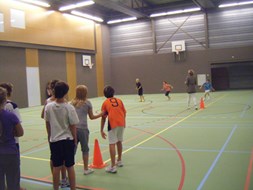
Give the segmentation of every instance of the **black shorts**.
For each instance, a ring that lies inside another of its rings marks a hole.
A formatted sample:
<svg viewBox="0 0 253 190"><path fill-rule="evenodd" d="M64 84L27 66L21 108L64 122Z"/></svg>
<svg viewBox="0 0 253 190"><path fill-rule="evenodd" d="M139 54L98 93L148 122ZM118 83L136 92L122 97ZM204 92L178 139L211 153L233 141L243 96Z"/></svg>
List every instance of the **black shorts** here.
<svg viewBox="0 0 253 190"><path fill-rule="evenodd" d="M50 143L51 156L51 160L54 167L58 167L64 165L67 167L70 167L74 165L75 163L74 157L75 149L75 145L74 140L63 140L59 141Z"/></svg>
<svg viewBox="0 0 253 190"><path fill-rule="evenodd" d="M166 91L165 94L165 96L168 96L170 93L170 91Z"/></svg>
<svg viewBox="0 0 253 190"><path fill-rule="evenodd" d="M143 95L143 89L139 89L138 91L138 95L141 96Z"/></svg>

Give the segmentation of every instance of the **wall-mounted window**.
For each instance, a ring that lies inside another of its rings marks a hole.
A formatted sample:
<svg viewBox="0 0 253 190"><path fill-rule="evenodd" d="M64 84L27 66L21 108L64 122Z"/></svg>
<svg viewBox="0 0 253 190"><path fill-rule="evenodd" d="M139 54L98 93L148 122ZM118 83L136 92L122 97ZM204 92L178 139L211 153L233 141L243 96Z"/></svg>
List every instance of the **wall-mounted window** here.
<svg viewBox="0 0 253 190"><path fill-rule="evenodd" d="M0 32L4 32L4 17L3 13L0 13Z"/></svg>
<svg viewBox="0 0 253 190"><path fill-rule="evenodd" d="M23 29L25 29L25 15L24 11L13 9L10 10L11 16L11 27Z"/></svg>

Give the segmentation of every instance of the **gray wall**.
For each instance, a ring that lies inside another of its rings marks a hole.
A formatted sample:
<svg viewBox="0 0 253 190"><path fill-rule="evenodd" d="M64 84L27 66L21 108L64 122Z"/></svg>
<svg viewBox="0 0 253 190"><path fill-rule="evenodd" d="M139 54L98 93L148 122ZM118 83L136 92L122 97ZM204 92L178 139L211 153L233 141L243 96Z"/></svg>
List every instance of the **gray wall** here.
<svg viewBox="0 0 253 190"><path fill-rule="evenodd" d="M2 47L0 45L0 83L5 82L11 82L14 86L12 97L13 101L17 103L20 107L25 107L28 105L28 101L27 96L27 90L26 71L25 50L24 48L20 48Z"/></svg>
<svg viewBox="0 0 253 190"><path fill-rule="evenodd" d="M66 72L66 59L65 52L60 51L44 50L39 50L38 56L39 58L39 73L40 77L41 95L41 100L43 105L46 98L46 86L47 82L52 81L50 80L56 79L60 80L67 81Z"/></svg>
<svg viewBox="0 0 253 190"><path fill-rule="evenodd" d="M249 60L253 60L253 46L249 47L239 48L218 49L195 51L186 51L186 60L181 62L175 62L173 53L152 55L139 55L122 57L115 57L111 58L112 68L112 76L113 86L115 87L117 94L131 94L136 93L135 88L135 79L139 77L141 81L144 88L144 93L159 93L162 86L162 81L166 80L174 86L173 92L185 92L185 87L184 83L188 68L189 69L194 69L197 74L206 74L211 75L211 63L238 62Z"/></svg>
<svg viewBox="0 0 253 190"><path fill-rule="evenodd" d="M82 53L76 53L76 73L77 85L86 85L88 88L88 97L96 97L97 95L97 85L96 70L96 66L94 65L91 70L89 67L84 67L82 64ZM91 55L91 62L94 63L95 63L95 60L94 55Z"/></svg>
<svg viewBox="0 0 253 190"><path fill-rule="evenodd" d="M178 15L158 18L151 21L147 20L138 21L131 23L124 23L110 27L112 82L118 94L129 94L136 93L135 88L135 78L139 77L143 85L145 93L158 93L161 88L162 81L166 80L174 86L174 92L185 92L185 87L184 82L188 69L194 69L197 74L208 74L211 78L211 64L216 63L253 61L253 6L239 7L227 9L221 9L213 10L207 13L199 12L191 14ZM181 61L175 61L175 53L172 54L171 41L185 40L186 47L186 51L180 54Z"/></svg>

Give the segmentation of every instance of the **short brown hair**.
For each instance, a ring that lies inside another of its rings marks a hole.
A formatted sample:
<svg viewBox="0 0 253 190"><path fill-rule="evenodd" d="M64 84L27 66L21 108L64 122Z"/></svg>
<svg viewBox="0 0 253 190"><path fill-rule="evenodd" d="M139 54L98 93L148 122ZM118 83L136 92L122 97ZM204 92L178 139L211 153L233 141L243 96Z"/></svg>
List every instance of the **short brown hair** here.
<svg viewBox="0 0 253 190"><path fill-rule="evenodd" d="M4 88L7 92L7 96L11 96L13 88L13 84L9 83L2 83L1 82L0 87Z"/></svg>

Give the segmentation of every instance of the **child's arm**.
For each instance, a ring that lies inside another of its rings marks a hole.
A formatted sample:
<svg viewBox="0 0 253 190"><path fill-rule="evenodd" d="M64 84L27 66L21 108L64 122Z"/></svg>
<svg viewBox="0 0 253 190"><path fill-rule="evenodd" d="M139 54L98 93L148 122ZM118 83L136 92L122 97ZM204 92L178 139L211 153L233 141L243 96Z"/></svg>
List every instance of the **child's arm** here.
<svg viewBox="0 0 253 190"><path fill-rule="evenodd" d="M92 108L91 110L90 108L88 111L89 118L92 120L96 119L103 116L104 114L104 112L100 112L98 115L94 115L93 112Z"/></svg>
<svg viewBox="0 0 253 190"><path fill-rule="evenodd" d="M51 131L50 128L51 130L50 124L47 120L46 122L46 127L48 138L48 142L50 142Z"/></svg>
<svg viewBox="0 0 253 190"><path fill-rule="evenodd" d="M70 125L69 127L71 132L74 139L75 144L77 144L77 140L76 127L75 125Z"/></svg>
<svg viewBox="0 0 253 190"><path fill-rule="evenodd" d="M22 126L19 122L18 124L16 124L14 131L14 136L16 137L20 137L24 135L24 131Z"/></svg>
<svg viewBox="0 0 253 190"><path fill-rule="evenodd" d="M102 138L105 139L106 139L106 135L107 136L105 132L104 131L104 126L106 119L106 118L104 115L101 119L101 126L100 130Z"/></svg>

